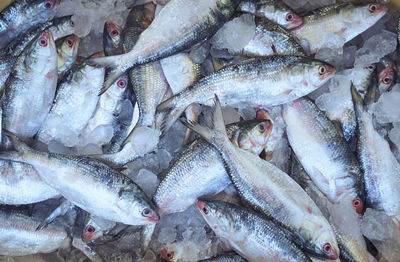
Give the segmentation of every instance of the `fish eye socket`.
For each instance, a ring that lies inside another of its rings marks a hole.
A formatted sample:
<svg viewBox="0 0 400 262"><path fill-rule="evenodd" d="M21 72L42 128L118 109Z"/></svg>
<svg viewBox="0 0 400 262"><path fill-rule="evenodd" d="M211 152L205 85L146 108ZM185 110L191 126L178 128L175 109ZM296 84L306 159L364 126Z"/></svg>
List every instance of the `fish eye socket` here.
<svg viewBox="0 0 400 262"><path fill-rule="evenodd" d="M70 47L74 46L73 45L73 41L69 39L67 41L67 45Z"/></svg>
<svg viewBox="0 0 400 262"><path fill-rule="evenodd" d="M117 84L119 86L117 87L124 88L126 85L126 81L124 80L119 80Z"/></svg>
<svg viewBox="0 0 400 262"><path fill-rule="evenodd" d="M262 123L258 125L258 130L261 132L265 131L265 127L264 123Z"/></svg>
<svg viewBox="0 0 400 262"><path fill-rule="evenodd" d="M47 40L43 38L42 38L39 43L41 45L39 46L46 47L47 45Z"/></svg>
<svg viewBox="0 0 400 262"><path fill-rule="evenodd" d="M93 226L89 226L87 229L87 232L92 233L96 230L95 229Z"/></svg>
<svg viewBox="0 0 400 262"><path fill-rule="evenodd" d="M74 22L71 20L69 23L70 26L73 27L74 27Z"/></svg>
<svg viewBox="0 0 400 262"><path fill-rule="evenodd" d="M376 4L373 4L369 5L369 11L372 13L376 11L377 11L378 8Z"/></svg>
<svg viewBox="0 0 400 262"><path fill-rule="evenodd" d="M326 71L327 71L325 66L320 66L318 69L319 74L322 75L326 73Z"/></svg>
<svg viewBox="0 0 400 262"><path fill-rule="evenodd" d="M374 69L374 65L372 64L368 66L369 71L370 70L373 70Z"/></svg>
<svg viewBox="0 0 400 262"><path fill-rule="evenodd" d="M383 83L387 85L391 84L391 78L387 77L386 76L383 80Z"/></svg>
<svg viewBox="0 0 400 262"><path fill-rule="evenodd" d="M289 21L293 21L294 18L293 14L287 14L286 16L286 20Z"/></svg>
<svg viewBox="0 0 400 262"><path fill-rule="evenodd" d="M329 243L325 243L327 244L324 244L323 249L324 252L328 254L332 251L332 248L330 244Z"/></svg>
<svg viewBox="0 0 400 262"><path fill-rule="evenodd" d="M205 207L203 207L202 210L204 214L208 214L209 213L207 208Z"/></svg>
<svg viewBox="0 0 400 262"><path fill-rule="evenodd" d="M119 35L117 34L119 34L117 30L112 30L111 33L112 36L115 37Z"/></svg>
<svg viewBox="0 0 400 262"><path fill-rule="evenodd" d="M142 215L145 217L150 217L152 212L149 208L145 208L144 210L143 208Z"/></svg>
<svg viewBox="0 0 400 262"><path fill-rule="evenodd" d="M360 200L356 199L354 200L353 201L353 206L355 207L359 207L361 203Z"/></svg>
<svg viewBox="0 0 400 262"><path fill-rule="evenodd" d="M168 259L172 259L174 257L174 253L173 252L169 252L168 254L167 252L167 257Z"/></svg>
<svg viewBox="0 0 400 262"><path fill-rule="evenodd" d="M49 9L53 6L52 5L51 1L47 1L44 5L45 8Z"/></svg>

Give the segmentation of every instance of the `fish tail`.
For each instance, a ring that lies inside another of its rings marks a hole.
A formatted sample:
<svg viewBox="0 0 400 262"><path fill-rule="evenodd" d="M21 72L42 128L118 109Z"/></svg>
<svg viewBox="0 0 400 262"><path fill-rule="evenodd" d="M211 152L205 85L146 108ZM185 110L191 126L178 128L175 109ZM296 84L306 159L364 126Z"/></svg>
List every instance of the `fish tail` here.
<svg viewBox="0 0 400 262"><path fill-rule="evenodd" d="M200 113L201 108L200 107L198 104L191 104L185 111L186 119L190 120L193 122L198 122L198 117ZM184 140L183 145L187 144L190 138L191 134L191 129L188 128L186 132Z"/></svg>
<svg viewBox="0 0 400 262"><path fill-rule="evenodd" d="M157 112L165 112L165 117L162 121L160 128L162 135L166 135L165 134L182 114L185 111L186 107L178 107L177 104L178 99L178 95L170 98L160 104L157 108Z"/></svg>
<svg viewBox="0 0 400 262"><path fill-rule="evenodd" d="M99 96L106 92L117 80L124 72L122 69L118 68L114 68L114 69L110 71L99 93Z"/></svg>
<svg viewBox="0 0 400 262"><path fill-rule="evenodd" d="M351 82L351 87L350 87L353 104L355 113L357 118L359 118L364 110L363 100L361 96L354 86L353 82L352 84Z"/></svg>

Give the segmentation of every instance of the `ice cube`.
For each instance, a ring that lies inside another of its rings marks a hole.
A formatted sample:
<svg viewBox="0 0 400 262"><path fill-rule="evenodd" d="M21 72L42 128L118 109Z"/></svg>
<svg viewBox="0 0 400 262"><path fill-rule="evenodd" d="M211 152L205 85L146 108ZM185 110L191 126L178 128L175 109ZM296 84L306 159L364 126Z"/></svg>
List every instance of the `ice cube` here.
<svg viewBox="0 0 400 262"><path fill-rule="evenodd" d="M151 198L155 192L157 185L158 187L159 181L156 175L150 171L146 169L141 169L134 180L139 186L146 194L149 198Z"/></svg>
<svg viewBox="0 0 400 262"><path fill-rule="evenodd" d="M395 144L396 144L396 146L400 148L400 122L396 122L398 123L393 123L393 128L390 130L389 135L390 140Z"/></svg>
<svg viewBox="0 0 400 262"><path fill-rule="evenodd" d="M390 92L386 92L382 94L377 102L371 108L375 116L378 123L383 124L395 122L400 122L400 111L398 107L398 101L400 101L400 84L396 84Z"/></svg>

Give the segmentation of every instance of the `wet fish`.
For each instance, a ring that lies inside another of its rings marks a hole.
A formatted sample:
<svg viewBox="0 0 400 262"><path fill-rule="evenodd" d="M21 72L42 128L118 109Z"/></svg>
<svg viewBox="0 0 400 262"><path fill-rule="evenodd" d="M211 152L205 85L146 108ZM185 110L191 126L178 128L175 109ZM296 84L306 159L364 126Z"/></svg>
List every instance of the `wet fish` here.
<svg viewBox="0 0 400 262"><path fill-rule="evenodd" d="M278 105L292 101L309 93L324 84L327 80L333 76L336 71L334 67L326 63L299 56L286 56L279 55L262 58L250 59L236 65L227 66L199 80L197 83L159 105L157 111L168 111L168 118L165 122L164 132L168 129L188 106L193 103L199 103L207 105L211 104L214 93L220 97L223 105L235 106L242 108L246 106L253 107L261 106L266 107Z"/></svg>
<svg viewBox="0 0 400 262"><path fill-rule="evenodd" d="M61 78L67 71L71 69L75 62L78 54L79 39L76 35L71 35L57 41L56 42L58 57L58 78Z"/></svg>
<svg viewBox="0 0 400 262"><path fill-rule="evenodd" d="M58 192L49 186L42 180L37 172L31 165L20 162L16 162L8 160L0 160L0 203L10 205L19 205L35 203L49 199L58 196Z"/></svg>
<svg viewBox="0 0 400 262"><path fill-rule="evenodd" d="M97 239L101 237L109 230L113 228L116 224L115 222L111 221L98 217L89 214L86 219L85 222L81 237L83 242L87 243L93 240Z"/></svg>
<svg viewBox="0 0 400 262"><path fill-rule="evenodd" d="M357 151L361 166L364 173L364 179L366 194L366 206L371 207L384 212L393 218L396 223L399 224L400 214L400 203L398 200L400 196L400 166L390 149L388 142L374 129L372 115L364 109L363 101L356 89L352 85L351 90L357 122Z"/></svg>
<svg viewBox="0 0 400 262"><path fill-rule="evenodd" d="M73 204L96 216L112 221L118 222L130 225L140 225L158 222L159 218L152 205L142 190L130 179L121 173L111 168L102 162L94 159L49 153L39 152L32 149L12 135L11 137L14 146L19 152L9 152L1 154L0 158L13 160L27 163L33 166L38 172L41 178Z"/></svg>
<svg viewBox="0 0 400 262"><path fill-rule="evenodd" d="M217 193L221 191L231 183L218 152L214 147L202 139L197 139L188 146L174 164L172 165L163 181L159 185L153 199L160 212L164 214L180 212L186 209L196 201L196 199L204 195ZM233 145L253 153L258 156L263 149L272 129L272 123L268 120L251 120L253 121L240 122L228 125L227 130L228 136Z"/></svg>
<svg viewBox="0 0 400 262"><path fill-rule="evenodd" d="M255 21L256 25L255 33L253 37L247 45L240 51L241 55L248 56L263 56L280 54L281 55L297 55L306 56L304 50L298 42L298 40L282 27L264 18L255 17Z"/></svg>
<svg viewBox="0 0 400 262"><path fill-rule="evenodd" d="M246 260L240 256L235 254L224 254L226 255L222 255L216 256L211 258L198 261L199 262L244 262L248 261Z"/></svg>
<svg viewBox="0 0 400 262"><path fill-rule="evenodd" d="M379 72L378 77L379 81L379 85L378 86L380 94L384 93L382 92L390 91L392 86L394 85L396 78L397 68L393 61L386 57L381 59L382 64L384 65L384 69L383 70Z"/></svg>
<svg viewBox="0 0 400 262"><path fill-rule="evenodd" d="M246 0L241 2L238 8L239 11L251 13L257 16L266 18L274 23L279 25L286 29L292 29L297 27L302 24L302 18L298 15L289 7L281 0Z"/></svg>
<svg viewBox="0 0 400 262"><path fill-rule="evenodd" d="M3 128L14 133L20 138L25 139L33 137L37 132L44 121L50 109L55 93L57 81L57 58L56 47L51 32L46 30L26 48L17 59L9 77L5 83L4 94L2 98L3 120Z"/></svg>
<svg viewBox="0 0 400 262"><path fill-rule="evenodd" d="M210 130L197 124L187 123L187 125L216 147L219 151L224 161L226 169L234 185L242 199L249 205L275 221L297 236L296 242L302 249L315 256L332 259L337 259L339 255L339 251L333 230L330 225L316 205L313 201L296 182L285 173L273 165L246 151L237 148L230 143L224 127L220 103L216 96L216 105L213 114L213 123L214 129Z"/></svg>
<svg viewBox="0 0 400 262"><path fill-rule="evenodd" d="M217 236L226 239L234 250L249 261L311 261L286 235L284 231L276 224L272 221L266 219L260 215L254 212L235 205L224 202L205 200L198 200L197 205L200 212L203 217Z"/></svg>
<svg viewBox="0 0 400 262"><path fill-rule="evenodd" d="M353 3L344 3L325 7L316 10L307 15L303 16L303 24L291 31L292 34L301 40L307 40L309 45L309 50L311 53L315 53L321 48L328 45L329 41L329 47L335 46L340 47L375 24L387 11L387 7L382 4L378 4L374 3L370 4L363 3L359 4ZM335 42L332 43L332 36L335 35Z"/></svg>
<svg viewBox="0 0 400 262"><path fill-rule="evenodd" d="M369 260L367 255L364 251L360 246L356 239L355 239L350 236L342 235L338 233L337 232L336 237L340 250L340 261L347 262L368 262Z"/></svg>
<svg viewBox="0 0 400 262"><path fill-rule="evenodd" d="M3 10L1 11L0 16L0 46L5 46L8 42L19 34L23 34L32 27L38 24L51 20L56 13L58 7L60 2L59 0L19 0L15 1Z"/></svg>
<svg viewBox="0 0 400 262"><path fill-rule="evenodd" d="M103 46L104 52L106 56L118 55L123 53L123 39L121 35L122 31L121 27L115 23L110 21L107 21L104 26L103 39Z"/></svg>
<svg viewBox="0 0 400 262"><path fill-rule="evenodd" d="M286 125L286 130L289 142L298 159L315 184L327 197L332 203L339 203L344 195L350 195L352 199L352 203L356 211L359 213L363 212L364 193L363 190L363 178L361 170L357 160L340 131L316 105L308 97L303 97L284 106L283 115Z"/></svg>
<svg viewBox="0 0 400 262"><path fill-rule="evenodd" d="M8 78L12 68L15 63L15 62L17 59L18 58L11 55L2 55L4 56L0 56L0 87L3 87L4 84Z"/></svg>
<svg viewBox="0 0 400 262"><path fill-rule="evenodd" d="M58 85L57 92L53 104L47 117L40 129L38 136L38 140L47 144L52 140L57 140L68 146L75 146L68 143L73 143L70 137L72 135L78 136L79 134L87 124L94 112L99 99L98 92L104 80L104 69L87 65L85 61L79 65L72 68ZM53 128L57 125L57 129Z"/></svg>
<svg viewBox="0 0 400 262"><path fill-rule="evenodd" d="M151 24L140 36L133 49L127 53L119 56L107 57L99 59L92 59L90 63L110 67L114 68L104 85L103 92L116 80L116 78L125 71L135 66L158 60L185 50L200 42L201 42L212 36L233 14L240 0L207 0L199 2L192 0L171 0L163 8Z"/></svg>

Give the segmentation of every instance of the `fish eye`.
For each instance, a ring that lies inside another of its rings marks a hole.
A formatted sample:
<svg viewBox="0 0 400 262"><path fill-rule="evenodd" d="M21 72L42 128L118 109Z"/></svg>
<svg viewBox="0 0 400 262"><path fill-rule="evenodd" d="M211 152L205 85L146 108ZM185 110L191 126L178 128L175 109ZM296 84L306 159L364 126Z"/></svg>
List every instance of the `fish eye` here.
<svg viewBox="0 0 400 262"><path fill-rule="evenodd" d="M202 210L204 214L208 214L208 209L205 207L203 207Z"/></svg>
<svg viewBox="0 0 400 262"><path fill-rule="evenodd" d="M290 13L286 15L286 20L289 21L293 21L294 17L292 13L291 15Z"/></svg>
<svg viewBox="0 0 400 262"><path fill-rule="evenodd" d="M74 23L71 19L69 22L69 25L72 27L74 27Z"/></svg>
<svg viewBox="0 0 400 262"><path fill-rule="evenodd" d="M327 70L325 66L320 66L318 69L318 73L321 75L325 74Z"/></svg>
<svg viewBox="0 0 400 262"><path fill-rule="evenodd" d="M142 214L144 217L150 217L152 215L152 211L148 208L144 208L146 209L143 209Z"/></svg>
<svg viewBox="0 0 400 262"><path fill-rule="evenodd" d="M388 85L392 84L390 83L392 82L390 77L385 77L382 81L384 84Z"/></svg>
<svg viewBox="0 0 400 262"><path fill-rule="evenodd" d="M367 67L367 68L372 71L373 69L374 71L375 66L372 64Z"/></svg>
<svg viewBox="0 0 400 262"><path fill-rule="evenodd" d="M373 4L369 5L369 10L372 14L373 13L378 10L378 6L376 4Z"/></svg>
<svg viewBox="0 0 400 262"><path fill-rule="evenodd" d="M261 132L264 132L265 131L265 127L264 123L260 123L258 126L258 130Z"/></svg>
<svg viewBox="0 0 400 262"><path fill-rule="evenodd" d="M39 42L40 46L45 47L47 46L47 40L45 38L41 38L41 40Z"/></svg>
<svg viewBox="0 0 400 262"><path fill-rule="evenodd" d="M119 80L117 84L119 86L117 87L124 88L126 85L126 80L120 79L122 80Z"/></svg>
<svg viewBox="0 0 400 262"><path fill-rule="evenodd" d="M67 40L67 45L70 47L74 46L73 45L73 41L70 39Z"/></svg>
<svg viewBox="0 0 400 262"><path fill-rule="evenodd" d="M48 9L52 8L53 5L51 1L47 1L44 5L44 7Z"/></svg>
<svg viewBox="0 0 400 262"><path fill-rule="evenodd" d="M117 34L119 34L117 30L112 30L111 33L112 37L115 37L119 35Z"/></svg>
<svg viewBox="0 0 400 262"><path fill-rule="evenodd" d="M174 255L174 252L170 252L168 253L167 254L167 258L169 259L173 259Z"/></svg>
<svg viewBox="0 0 400 262"><path fill-rule="evenodd" d="M329 243L325 243L327 244L324 244L323 249L323 251L327 254L331 253L332 249L331 245Z"/></svg>
<svg viewBox="0 0 400 262"><path fill-rule="evenodd" d="M91 233L95 232L95 228L92 226L88 226L86 230L87 232Z"/></svg>

